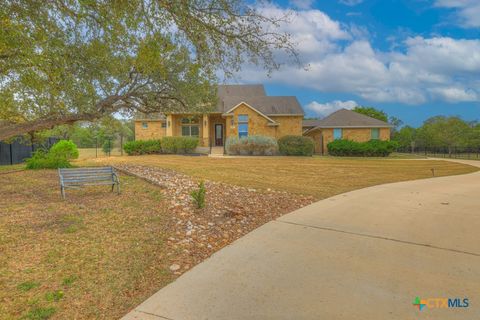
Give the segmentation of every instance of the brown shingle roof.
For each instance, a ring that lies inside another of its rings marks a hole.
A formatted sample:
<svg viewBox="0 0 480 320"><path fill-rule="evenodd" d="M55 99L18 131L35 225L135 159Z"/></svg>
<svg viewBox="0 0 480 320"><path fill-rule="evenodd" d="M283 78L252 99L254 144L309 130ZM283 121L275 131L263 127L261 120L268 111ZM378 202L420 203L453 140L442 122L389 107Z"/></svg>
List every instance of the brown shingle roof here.
<svg viewBox="0 0 480 320"><path fill-rule="evenodd" d="M307 128L315 127L319 125L321 121L322 120L316 119L310 119L306 120L303 120L302 123L302 127Z"/></svg>
<svg viewBox="0 0 480 320"><path fill-rule="evenodd" d="M227 112L232 108L242 102L246 103L257 110L266 115L303 115L303 110L296 97L292 96L230 96L224 98L221 105L219 107L218 111L223 113Z"/></svg>
<svg viewBox="0 0 480 320"><path fill-rule="evenodd" d="M217 89L217 93L219 100L223 100L225 97L234 96L245 96L249 97L256 96L267 96L263 85L259 84L254 85L218 85Z"/></svg>
<svg viewBox="0 0 480 320"><path fill-rule="evenodd" d="M320 120L315 128L337 128L360 127L371 127L375 128L382 127L393 127L386 122L346 109L341 109Z"/></svg>
<svg viewBox="0 0 480 320"><path fill-rule="evenodd" d="M267 96L263 85L259 84L249 85L245 85L218 85L217 89L218 101L216 111L223 114L243 101L260 112L266 115L291 115L303 115L303 110L295 96ZM136 119L162 119L159 114L149 116L143 115L137 115Z"/></svg>

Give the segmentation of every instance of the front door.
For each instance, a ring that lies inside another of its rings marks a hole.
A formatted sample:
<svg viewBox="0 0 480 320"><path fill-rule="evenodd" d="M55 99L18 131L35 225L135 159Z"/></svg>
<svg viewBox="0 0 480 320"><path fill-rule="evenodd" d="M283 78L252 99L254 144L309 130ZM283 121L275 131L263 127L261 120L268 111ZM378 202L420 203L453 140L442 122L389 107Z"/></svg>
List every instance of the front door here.
<svg viewBox="0 0 480 320"><path fill-rule="evenodd" d="M223 146L223 124L215 124L215 146Z"/></svg>

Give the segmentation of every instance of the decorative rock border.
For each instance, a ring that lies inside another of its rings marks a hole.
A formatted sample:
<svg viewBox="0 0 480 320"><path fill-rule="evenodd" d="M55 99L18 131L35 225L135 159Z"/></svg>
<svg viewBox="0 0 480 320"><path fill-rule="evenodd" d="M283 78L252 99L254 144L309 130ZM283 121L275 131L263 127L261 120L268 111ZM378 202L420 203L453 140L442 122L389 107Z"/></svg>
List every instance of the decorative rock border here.
<svg viewBox="0 0 480 320"><path fill-rule="evenodd" d="M206 206L202 209L197 209L191 200L190 192L198 187L198 182L191 177L169 169L127 164L119 164L114 167L120 171L147 181L162 187L170 218L168 226L168 243L174 249L182 252L172 265L171 271L178 275L182 273L220 249L256 228L282 215L312 203L315 198L308 196L302 196L274 190L259 190L210 181L204 181L206 189Z"/></svg>

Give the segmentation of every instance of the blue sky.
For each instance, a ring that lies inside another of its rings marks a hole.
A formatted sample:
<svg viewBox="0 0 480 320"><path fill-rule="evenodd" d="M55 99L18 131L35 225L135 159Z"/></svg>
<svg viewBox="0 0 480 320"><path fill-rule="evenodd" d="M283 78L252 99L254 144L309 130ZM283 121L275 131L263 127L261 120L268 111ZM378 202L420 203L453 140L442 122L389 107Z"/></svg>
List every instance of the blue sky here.
<svg viewBox="0 0 480 320"><path fill-rule="evenodd" d="M480 120L480 0L419 0L415 1L383 0L326 0L322 1L300 0L282 0L260 7L265 15L291 14L290 23L280 26L280 30L290 33L301 55L302 62L308 65L307 71L289 63L268 77L258 68L246 66L238 76L236 81L244 83L264 83L269 95L296 95L309 117L322 117L342 107L352 108L356 105L367 105L376 107L403 120L405 124L419 126L427 118L437 115L457 115L466 120Z"/></svg>

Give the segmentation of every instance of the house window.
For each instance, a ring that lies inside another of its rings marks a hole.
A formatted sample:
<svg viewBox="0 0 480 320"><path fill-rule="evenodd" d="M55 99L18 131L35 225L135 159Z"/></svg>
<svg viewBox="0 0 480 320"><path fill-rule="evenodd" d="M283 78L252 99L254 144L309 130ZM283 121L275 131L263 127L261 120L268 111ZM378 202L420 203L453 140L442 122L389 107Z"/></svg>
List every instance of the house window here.
<svg viewBox="0 0 480 320"><path fill-rule="evenodd" d="M199 135L199 126L198 119L196 118L183 118L181 119L182 127L182 136L193 136L198 137Z"/></svg>
<svg viewBox="0 0 480 320"><path fill-rule="evenodd" d="M248 136L248 115L238 115L238 132L239 138L246 137Z"/></svg>
<svg viewBox="0 0 480 320"><path fill-rule="evenodd" d="M335 140L338 139L342 139L343 134L342 130L343 132L342 128L334 128L333 133L334 138Z"/></svg>
<svg viewBox="0 0 480 320"><path fill-rule="evenodd" d="M380 139L380 137L379 128L372 128L371 131L371 138L372 140L376 140Z"/></svg>
<svg viewBox="0 0 480 320"><path fill-rule="evenodd" d="M166 128L166 122L162 122L161 124L161 128Z"/></svg>
<svg viewBox="0 0 480 320"><path fill-rule="evenodd" d="M143 129L147 129L148 127L148 123L146 122L142 122L142 127Z"/></svg>
<svg viewBox="0 0 480 320"><path fill-rule="evenodd" d="M241 122L248 122L248 115L238 115L238 120L239 124Z"/></svg>

